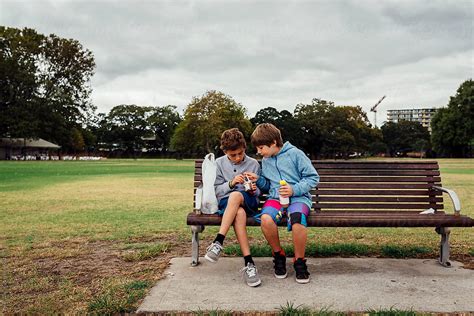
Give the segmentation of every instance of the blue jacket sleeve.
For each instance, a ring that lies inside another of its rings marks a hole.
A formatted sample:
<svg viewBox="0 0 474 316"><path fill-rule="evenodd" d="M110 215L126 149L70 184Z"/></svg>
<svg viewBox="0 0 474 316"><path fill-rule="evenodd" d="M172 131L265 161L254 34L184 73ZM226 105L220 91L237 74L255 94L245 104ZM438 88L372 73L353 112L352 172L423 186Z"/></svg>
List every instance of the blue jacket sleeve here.
<svg viewBox="0 0 474 316"><path fill-rule="evenodd" d="M320 179L319 175L313 166L311 161L302 151L298 151L298 155L296 157L297 166L300 173L301 180L293 186L293 196L301 196L309 192L310 190L318 185Z"/></svg>
<svg viewBox="0 0 474 316"><path fill-rule="evenodd" d="M259 177L257 181L256 182L257 187L261 190L262 193L268 193L270 188L270 181L269 181L262 175L261 168L260 170ZM263 161L262 163L262 168L263 166Z"/></svg>

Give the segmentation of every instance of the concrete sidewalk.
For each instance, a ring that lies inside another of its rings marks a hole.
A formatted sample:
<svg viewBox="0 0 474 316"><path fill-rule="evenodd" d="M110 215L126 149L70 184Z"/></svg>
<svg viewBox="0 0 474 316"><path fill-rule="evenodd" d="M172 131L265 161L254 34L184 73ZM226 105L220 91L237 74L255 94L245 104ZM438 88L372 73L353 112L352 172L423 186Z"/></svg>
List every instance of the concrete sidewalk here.
<svg viewBox="0 0 474 316"><path fill-rule="evenodd" d="M311 277L311 283L303 285L295 283L293 266L287 260L288 277L282 280L274 278L271 258L255 258L263 284L256 288L250 288L244 283L239 271L243 266L243 258L226 258L214 264L202 258L198 267L190 267L191 258L174 258L165 273L166 277L158 282L139 308L138 312L225 310L236 311L277 311L279 307L292 303L295 307L301 304L315 310L327 309L333 311L365 311L371 309L394 309L433 312L474 312L474 270L463 269L461 263L453 262L453 268L444 268L432 259L423 260L417 259L341 258L309 258L307 262Z"/></svg>

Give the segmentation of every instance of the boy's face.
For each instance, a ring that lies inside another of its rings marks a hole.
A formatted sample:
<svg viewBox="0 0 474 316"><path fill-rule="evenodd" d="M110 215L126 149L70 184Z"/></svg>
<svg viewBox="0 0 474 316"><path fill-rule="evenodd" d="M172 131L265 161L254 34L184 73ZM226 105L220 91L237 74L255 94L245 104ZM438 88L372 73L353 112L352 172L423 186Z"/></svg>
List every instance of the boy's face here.
<svg viewBox="0 0 474 316"><path fill-rule="evenodd" d="M235 150L228 150L224 151L224 152L230 161L235 164L239 164L243 159L245 155L245 148L239 148Z"/></svg>
<svg viewBox="0 0 474 316"><path fill-rule="evenodd" d="M267 158L271 157L275 155L279 152L280 148L276 146L276 141L269 146L267 145L261 145L256 147L257 149L257 153L263 157Z"/></svg>

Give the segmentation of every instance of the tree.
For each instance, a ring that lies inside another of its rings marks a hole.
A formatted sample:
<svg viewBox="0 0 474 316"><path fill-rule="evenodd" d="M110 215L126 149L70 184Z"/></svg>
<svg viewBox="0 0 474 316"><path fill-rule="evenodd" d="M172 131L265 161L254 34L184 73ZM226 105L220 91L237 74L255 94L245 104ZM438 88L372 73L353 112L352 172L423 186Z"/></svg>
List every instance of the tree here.
<svg viewBox="0 0 474 316"><path fill-rule="evenodd" d="M262 123L270 123L275 125L281 120L282 116L280 112L276 109L272 107L267 107L258 111L255 115L250 121L255 126Z"/></svg>
<svg viewBox="0 0 474 316"><path fill-rule="evenodd" d="M357 153L364 153L369 151L369 144L381 139L381 135L371 128L371 125L365 113L360 106L338 106L333 108L330 114L329 126L332 128L326 141L333 152L333 156L340 156L346 159L350 154Z"/></svg>
<svg viewBox="0 0 474 316"><path fill-rule="evenodd" d="M341 157L346 158L352 153L360 153L368 151L370 143L377 140L377 133L372 130L365 112L358 106L335 106L333 102L314 98L311 104L297 104L294 116L302 130L301 145L306 152L310 154L312 158L323 157Z"/></svg>
<svg viewBox="0 0 474 316"><path fill-rule="evenodd" d="M194 97L191 102L186 108L183 121L179 123L172 138L171 143L173 148L184 153L200 155L211 152L217 152L219 145L221 133L227 129L236 127L240 129L244 135L248 136L251 130L251 124L246 114L246 110L241 104L236 102L229 96L217 91L209 91L200 97Z"/></svg>
<svg viewBox="0 0 474 316"><path fill-rule="evenodd" d="M81 130L82 137L84 141L84 148L88 154L91 154L95 152L97 148L97 142L98 138L96 132L95 133L96 129L95 126L91 124L92 118L88 121L88 122L87 126Z"/></svg>
<svg viewBox="0 0 474 316"><path fill-rule="evenodd" d="M89 82L94 72L95 64L92 53L86 49L76 40L60 38L53 34L46 36L38 33L32 29L26 28L22 30L0 26L0 123L0 136L13 137L41 137L59 143L66 149L70 147L73 128L79 128L86 120L88 115L95 110L89 99L91 88Z"/></svg>
<svg viewBox="0 0 474 316"><path fill-rule="evenodd" d="M319 156L321 156L324 151L325 140L330 132L327 118L329 113L334 106L333 102L315 98L313 99L311 104L298 104L295 109L294 114L296 119L302 127L303 135L301 141L301 145L306 153L310 154L311 158L315 159Z"/></svg>
<svg viewBox="0 0 474 316"><path fill-rule="evenodd" d="M163 107L153 107L149 110L151 114L148 116L147 121L152 132L154 133L155 139L153 146L155 150L159 148L161 149L161 152L165 152L169 150L170 145L172 136L176 128L181 121L182 120L179 114L176 110L177 107L173 105L168 105Z"/></svg>
<svg viewBox="0 0 474 316"><path fill-rule="evenodd" d="M274 125L281 130L282 137L284 141L288 141L297 146L299 146L302 135L302 130L297 121L289 111L285 110L279 111L272 107L266 107L266 108L259 110L254 117L250 120L254 127L259 124L264 123L270 123Z"/></svg>
<svg viewBox="0 0 474 316"><path fill-rule="evenodd" d="M429 141L430 137L428 129L420 124L422 123L411 121L405 121L403 120L396 123L394 122L386 122L381 128L383 136L383 140L386 145L391 157L401 155L411 151L418 151L422 146L425 150L429 148Z"/></svg>
<svg viewBox="0 0 474 316"><path fill-rule="evenodd" d="M431 122L432 132L431 138L434 150L441 156L454 157L468 157L472 155L474 140L474 81L470 79L462 83L458 89L455 96L451 96L447 108L442 108L437 111Z"/></svg>
<svg viewBox="0 0 474 316"><path fill-rule="evenodd" d="M102 124L103 141L110 144L114 143L118 143L120 147L127 153L135 157L137 152L143 148L144 144L144 137L153 135L152 134L147 121L147 113L151 109L148 107L143 107L135 105L119 105L114 107L104 119L101 124Z"/></svg>
<svg viewBox="0 0 474 316"><path fill-rule="evenodd" d="M75 153L82 151L85 149L85 143L84 138L81 132L81 131L76 128L75 127L72 131L71 138L71 143L70 145L74 152Z"/></svg>

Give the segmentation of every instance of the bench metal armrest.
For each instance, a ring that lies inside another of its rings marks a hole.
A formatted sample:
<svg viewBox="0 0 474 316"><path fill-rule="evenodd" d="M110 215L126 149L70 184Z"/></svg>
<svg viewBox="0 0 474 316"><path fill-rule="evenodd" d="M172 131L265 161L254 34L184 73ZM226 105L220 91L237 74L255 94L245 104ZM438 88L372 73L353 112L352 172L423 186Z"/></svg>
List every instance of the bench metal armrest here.
<svg viewBox="0 0 474 316"><path fill-rule="evenodd" d="M452 190L437 186L432 186L432 189L435 190L447 193L451 199L453 203L454 207L455 215L460 215L461 208L461 204L459 199L456 193Z"/></svg>

